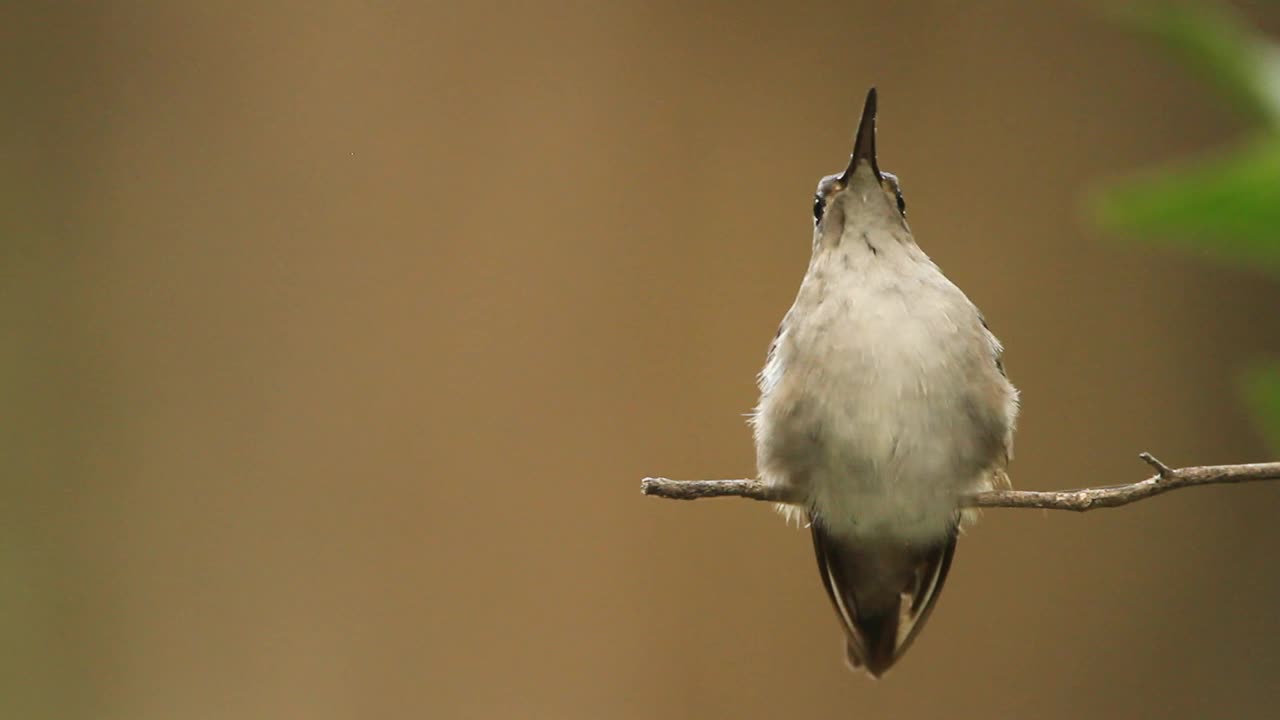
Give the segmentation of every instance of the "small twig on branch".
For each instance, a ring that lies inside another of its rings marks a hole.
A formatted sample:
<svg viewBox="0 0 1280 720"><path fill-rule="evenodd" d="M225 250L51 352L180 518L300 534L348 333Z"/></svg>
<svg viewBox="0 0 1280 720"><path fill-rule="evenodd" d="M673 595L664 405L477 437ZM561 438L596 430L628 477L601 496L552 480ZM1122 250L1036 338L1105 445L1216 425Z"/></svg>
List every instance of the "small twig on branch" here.
<svg viewBox="0 0 1280 720"><path fill-rule="evenodd" d="M988 508L1033 508L1082 512L1098 508L1121 506L1180 488L1204 485L1280 480L1280 462L1175 468L1167 466L1149 453L1141 453L1140 458L1157 470L1157 474L1145 480L1123 485L1055 491L996 490L974 494L963 499L965 506ZM678 481L662 478L644 478L641 486L642 494L669 499L690 500L711 497L740 497L754 500L785 503L794 500L784 492L756 479Z"/></svg>
<svg viewBox="0 0 1280 720"><path fill-rule="evenodd" d="M1160 478L1169 478L1175 472L1168 466L1148 452L1139 453L1139 458L1155 469Z"/></svg>

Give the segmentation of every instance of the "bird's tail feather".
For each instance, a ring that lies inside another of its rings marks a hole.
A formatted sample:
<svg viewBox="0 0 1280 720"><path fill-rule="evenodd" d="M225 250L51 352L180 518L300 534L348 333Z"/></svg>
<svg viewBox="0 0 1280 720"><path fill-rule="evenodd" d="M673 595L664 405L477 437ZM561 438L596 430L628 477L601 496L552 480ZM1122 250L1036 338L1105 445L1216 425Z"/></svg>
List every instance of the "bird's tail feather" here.
<svg viewBox="0 0 1280 720"><path fill-rule="evenodd" d="M958 531L954 529L940 541L922 546L913 546L900 541L855 539L829 533L816 518L810 525L821 577L833 605L844 626L847 642L847 660L852 667L861 667L875 677L881 676L905 653L931 612L948 572L953 557Z"/></svg>

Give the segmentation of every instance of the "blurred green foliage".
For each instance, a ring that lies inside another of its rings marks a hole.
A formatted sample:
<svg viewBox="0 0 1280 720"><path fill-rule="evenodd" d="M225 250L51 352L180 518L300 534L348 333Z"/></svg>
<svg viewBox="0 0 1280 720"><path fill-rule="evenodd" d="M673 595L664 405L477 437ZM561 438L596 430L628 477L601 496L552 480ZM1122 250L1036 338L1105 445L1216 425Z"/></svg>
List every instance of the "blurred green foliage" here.
<svg viewBox="0 0 1280 720"><path fill-rule="evenodd" d="M1252 402L1253 408L1261 423L1264 434L1274 443L1280 440L1280 367L1273 366L1255 371L1246 377L1246 390Z"/></svg>
<svg viewBox="0 0 1280 720"><path fill-rule="evenodd" d="M1156 41L1192 72L1206 80L1250 122L1249 137L1212 157L1183 163L1103 188L1094 199L1095 217L1104 228L1192 252L1209 259L1261 270L1280 279L1280 44L1258 32L1223 7L1202 3L1143 3L1116 13L1120 21ZM1268 442L1280 453L1280 362L1248 372L1244 384L1250 405ZM1280 309L1280 301L1266 312L1273 315Z"/></svg>
<svg viewBox="0 0 1280 720"><path fill-rule="evenodd" d="M1233 150L1226 157L1214 158L1183 170L1169 170L1110 189L1097 203L1098 218L1109 229L1157 240L1193 251L1211 253L1218 258L1280 274L1280 137L1263 139Z"/></svg>

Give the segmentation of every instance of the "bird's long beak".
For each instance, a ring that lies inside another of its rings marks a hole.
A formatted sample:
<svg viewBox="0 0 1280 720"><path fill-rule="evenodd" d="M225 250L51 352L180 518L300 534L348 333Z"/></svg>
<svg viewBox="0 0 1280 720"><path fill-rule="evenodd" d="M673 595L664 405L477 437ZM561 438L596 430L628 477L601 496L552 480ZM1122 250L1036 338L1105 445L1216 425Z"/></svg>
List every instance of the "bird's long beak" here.
<svg viewBox="0 0 1280 720"><path fill-rule="evenodd" d="M860 162L866 161L869 165L878 181L882 179L877 163L875 146L876 132L875 124L877 108L877 93L874 87L868 92L856 137L855 143L848 167L840 177L842 183L847 184L857 169Z"/></svg>

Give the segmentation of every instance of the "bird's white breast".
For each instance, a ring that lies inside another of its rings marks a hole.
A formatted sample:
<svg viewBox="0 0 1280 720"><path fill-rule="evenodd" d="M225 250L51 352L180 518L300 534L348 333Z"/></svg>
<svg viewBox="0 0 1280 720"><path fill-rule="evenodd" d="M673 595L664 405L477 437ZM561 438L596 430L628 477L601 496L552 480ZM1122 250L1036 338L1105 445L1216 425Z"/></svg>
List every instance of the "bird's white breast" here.
<svg viewBox="0 0 1280 720"><path fill-rule="evenodd" d="M763 392L756 419L760 471L767 480L792 484L804 492L810 511L818 513L830 529L846 535L927 540L946 535L956 522L957 494L986 484L994 461L993 434L1004 437L1003 403L986 386L1003 380L995 366L992 345L973 304L926 259L874 274L813 266L761 381Z"/></svg>

